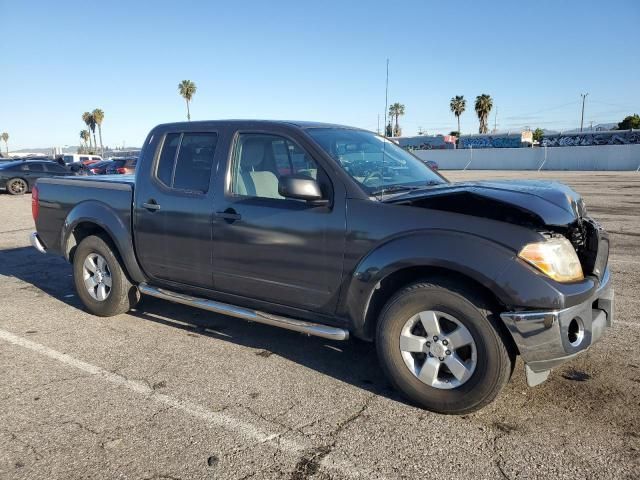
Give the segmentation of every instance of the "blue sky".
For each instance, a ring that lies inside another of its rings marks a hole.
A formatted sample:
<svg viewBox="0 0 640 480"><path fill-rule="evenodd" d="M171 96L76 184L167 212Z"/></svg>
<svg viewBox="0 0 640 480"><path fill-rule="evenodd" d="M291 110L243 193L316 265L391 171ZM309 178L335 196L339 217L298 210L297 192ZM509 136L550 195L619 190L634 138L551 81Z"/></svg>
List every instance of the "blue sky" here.
<svg viewBox="0 0 640 480"><path fill-rule="evenodd" d="M468 99L467 111L462 117L462 132L473 133L479 128L472 104L476 94L490 93L498 110L498 129L516 129L525 126L561 129L575 128L579 124L581 92L588 92L585 124L619 121L627 114L640 112L640 52L636 44L640 13L639 1L436 2L418 1L258 1L228 2L206 1L111 1L107 2L0 0L0 131L10 132L10 148L78 144L82 112L98 107L105 111L103 134L106 145L140 145L149 129L157 123L186 120L186 108L176 89L181 79L195 80L198 88L192 107L192 119L243 118L302 119L337 122L376 130L378 114L384 115L385 60L390 59L390 103L397 101L406 104L406 115L400 120L405 134L414 134L420 126L429 133L447 133L455 128L455 119L449 110L449 98L458 94Z"/></svg>

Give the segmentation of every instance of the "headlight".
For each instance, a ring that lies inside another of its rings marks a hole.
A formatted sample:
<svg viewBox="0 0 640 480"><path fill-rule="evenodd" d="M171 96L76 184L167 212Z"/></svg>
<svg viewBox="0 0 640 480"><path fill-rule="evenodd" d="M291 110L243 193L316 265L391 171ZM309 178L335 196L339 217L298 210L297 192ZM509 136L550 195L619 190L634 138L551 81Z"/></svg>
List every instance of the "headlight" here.
<svg viewBox="0 0 640 480"><path fill-rule="evenodd" d="M555 237L543 242L527 244L517 255L553 279L559 282L568 282L582 280L584 277L580 262L575 250L571 243L565 237Z"/></svg>

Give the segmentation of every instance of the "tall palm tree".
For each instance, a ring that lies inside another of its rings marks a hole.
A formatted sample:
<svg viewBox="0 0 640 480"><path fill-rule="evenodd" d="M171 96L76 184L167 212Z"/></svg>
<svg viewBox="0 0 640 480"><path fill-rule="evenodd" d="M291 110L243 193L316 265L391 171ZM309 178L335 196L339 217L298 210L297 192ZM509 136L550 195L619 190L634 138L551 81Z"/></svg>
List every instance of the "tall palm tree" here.
<svg viewBox="0 0 640 480"><path fill-rule="evenodd" d="M101 109L97 108L96 107L91 114L93 117L96 124L98 128L100 143L100 149L101 155L102 155L104 151L101 130L101 126L104 119L104 113Z"/></svg>
<svg viewBox="0 0 640 480"><path fill-rule="evenodd" d="M87 152L88 150L88 143L90 139L90 135L88 130L83 129L83 130L80 131L80 137L83 142L84 140L84 146L81 148L84 148Z"/></svg>
<svg viewBox="0 0 640 480"><path fill-rule="evenodd" d="M397 102L389 106L389 114L391 118L395 118L394 136L400 136L399 117L405 114L405 106Z"/></svg>
<svg viewBox="0 0 640 480"><path fill-rule="evenodd" d="M488 125L487 120L490 112L493 106L493 100L488 94L483 94L476 97L475 108L479 121L479 133L484 134L488 133Z"/></svg>
<svg viewBox="0 0 640 480"><path fill-rule="evenodd" d="M189 122L190 120L190 112L189 105L197 89L196 85L193 81L189 80L183 80L178 86L179 90L179 94L185 99L187 107L187 116Z"/></svg>
<svg viewBox="0 0 640 480"><path fill-rule="evenodd" d="M82 115L82 119L89 129L90 131L91 129L91 125L94 120L91 113L89 112L84 112ZM89 149L93 148L92 147L91 142L91 138L89 138Z"/></svg>
<svg viewBox="0 0 640 480"><path fill-rule="evenodd" d="M451 110L457 118L458 132L459 137L461 133L460 126L460 117L466 109L466 101L463 96L456 96L451 98L450 105Z"/></svg>
<svg viewBox="0 0 640 480"><path fill-rule="evenodd" d="M7 156L8 154L8 143L9 135L7 132L3 132L0 136L0 137L5 143L5 149Z"/></svg>

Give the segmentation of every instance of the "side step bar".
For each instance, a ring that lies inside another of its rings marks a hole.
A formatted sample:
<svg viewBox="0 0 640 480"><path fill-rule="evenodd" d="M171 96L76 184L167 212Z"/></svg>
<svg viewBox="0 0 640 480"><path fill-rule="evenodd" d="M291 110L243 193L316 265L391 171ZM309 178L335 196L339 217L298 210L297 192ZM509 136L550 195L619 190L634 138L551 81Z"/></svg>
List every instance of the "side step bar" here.
<svg viewBox="0 0 640 480"><path fill-rule="evenodd" d="M235 306L207 299L191 296L152 286L142 282L138 287L139 291L143 294L213 312L239 318L246 320L278 327L306 334L333 340L347 340L349 336L348 330L299 320Z"/></svg>

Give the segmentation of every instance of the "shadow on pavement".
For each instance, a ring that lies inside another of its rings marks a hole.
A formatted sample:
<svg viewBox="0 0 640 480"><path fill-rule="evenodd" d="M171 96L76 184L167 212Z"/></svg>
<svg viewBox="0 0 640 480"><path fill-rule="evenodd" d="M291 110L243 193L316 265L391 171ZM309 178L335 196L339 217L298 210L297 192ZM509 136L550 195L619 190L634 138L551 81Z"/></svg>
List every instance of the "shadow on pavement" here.
<svg viewBox="0 0 640 480"><path fill-rule="evenodd" d="M320 338L307 336L274 327L266 326L145 296L140 304L129 315L170 326L193 334L219 339L256 350L256 362L274 354L319 372L376 394L404 402L386 380L379 366L373 344L352 340L344 342L331 341ZM33 291L35 300L38 296L49 295L73 307L83 309L82 305L75 293L72 277L72 268L63 258L51 255L42 255L29 246L0 251L0 275L15 278L27 283Z"/></svg>

